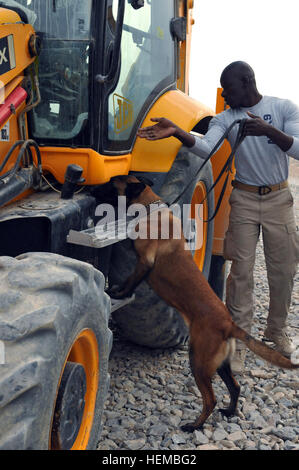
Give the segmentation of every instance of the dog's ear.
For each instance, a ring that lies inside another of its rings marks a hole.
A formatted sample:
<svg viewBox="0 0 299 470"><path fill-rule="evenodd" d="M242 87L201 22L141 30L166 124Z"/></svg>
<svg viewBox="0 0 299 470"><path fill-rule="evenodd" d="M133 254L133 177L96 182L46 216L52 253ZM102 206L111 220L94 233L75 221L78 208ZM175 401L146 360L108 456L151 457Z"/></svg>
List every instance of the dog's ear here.
<svg viewBox="0 0 299 470"><path fill-rule="evenodd" d="M117 198L118 194L117 190L111 182L110 180L109 182L101 185L98 185L90 189L90 191L91 195L95 197L98 204L99 203L105 203L109 204L114 205L117 203Z"/></svg>
<svg viewBox="0 0 299 470"><path fill-rule="evenodd" d="M146 184L142 182L138 182L140 183L128 183L125 192L125 194L129 201L139 196L144 190L146 186Z"/></svg>
<svg viewBox="0 0 299 470"><path fill-rule="evenodd" d="M136 176L139 181L145 183L143 184L147 185L151 187L154 184L152 180L151 181L148 177L142 176Z"/></svg>

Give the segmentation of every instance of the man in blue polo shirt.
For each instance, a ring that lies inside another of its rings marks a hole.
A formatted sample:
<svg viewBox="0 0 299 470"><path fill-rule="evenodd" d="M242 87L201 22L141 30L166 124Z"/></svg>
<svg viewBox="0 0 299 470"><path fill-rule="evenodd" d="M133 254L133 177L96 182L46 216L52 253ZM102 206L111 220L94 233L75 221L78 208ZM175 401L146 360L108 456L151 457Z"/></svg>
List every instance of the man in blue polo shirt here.
<svg viewBox="0 0 299 470"><path fill-rule="evenodd" d="M289 156L299 160L299 108L291 101L268 96L262 96L257 89L254 72L246 62L237 61L227 66L222 73L220 81L223 89L222 94L229 108L212 119L207 133L202 138L186 132L166 118L153 118L155 125L140 129L138 133L139 137L154 140L173 136L177 138L195 154L203 158L207 157L219 139L235 120L247 118L243 132L245 138L236 152L235 161L236 174L230 199L231 210L229 224L224 243L224 257L232 261L230 273L227 280L227 291L226 300L227 306L235 322L250 334L253 312L253 272L257 241L262 230L264 249L270 293L269 311L264 339L273 342L277 350L288 356L293 352L294 346L287 334L287 320L296 269L299 258L299 239L296 227L293 205L293 198L288 186ZM235 373L243 372L246 353L243 344L238 342L235 356L232 362L232 368ZM231 146L235 141L238 130L236 125L227 136Z"/></svg>

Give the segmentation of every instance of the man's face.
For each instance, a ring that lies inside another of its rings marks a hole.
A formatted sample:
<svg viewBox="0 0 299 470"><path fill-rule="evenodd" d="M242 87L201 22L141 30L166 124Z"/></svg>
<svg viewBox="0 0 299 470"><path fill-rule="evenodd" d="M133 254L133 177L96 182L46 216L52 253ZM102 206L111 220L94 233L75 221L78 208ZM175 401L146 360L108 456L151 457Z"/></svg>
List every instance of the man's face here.
<svg viewBox="0 0 299 470"><path fill-rule="evenodd" d="M239 108L240 106L244 106L244 100L246 93L245 85L239 77L231 75L226 76L221 78L221 85L223 89L222 96L227 104L229 106L233 109L235 108Z"/></svg>

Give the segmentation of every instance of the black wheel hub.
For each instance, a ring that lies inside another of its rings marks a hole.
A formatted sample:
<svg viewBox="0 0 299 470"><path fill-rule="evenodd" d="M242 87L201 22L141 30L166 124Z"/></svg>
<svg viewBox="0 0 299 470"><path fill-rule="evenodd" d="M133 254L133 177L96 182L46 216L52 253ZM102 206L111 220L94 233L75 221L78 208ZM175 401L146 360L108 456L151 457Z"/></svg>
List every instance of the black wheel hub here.
<svg viewBox="0 0 299 470"><path fill-rule="evenodd" d="M86 391L86 377L84 369L82 365L78 363L67 362L64 370L59 389L55 408L51 439L52 449L63 450L69 450L73 445L80 429L85 403L84 399Z"/></svg>

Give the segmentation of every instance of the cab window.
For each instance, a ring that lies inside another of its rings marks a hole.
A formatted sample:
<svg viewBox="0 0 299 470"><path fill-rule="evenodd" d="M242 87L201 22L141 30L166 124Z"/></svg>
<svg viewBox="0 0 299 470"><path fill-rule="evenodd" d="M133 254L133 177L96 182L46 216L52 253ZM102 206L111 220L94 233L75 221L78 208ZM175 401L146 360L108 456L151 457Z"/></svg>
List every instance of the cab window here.
<svg viewBox="0 0 299 470"><path fill-rule="evenodd" d="M150 0L144 0L144 7L137 10L131 7L130 2L126 3L121 46L121 66L119 78L117 85L109 95L108 104L108 139L107 146L112 149L123 148L129 148L136 132L136 128L141 122L147 107L168 87L175 82L174 67L174 43L170 31L170 19L174 17L174 0L164 0L159 2ZM108 22L112 31L117 15L118 0L112 2L112 4L108 17Z"/></svg>
<svg viewBox="0 0 299 470"><path fill-rule="evenodd" d="M90 52L90 32L92 0L6 0L7 7L20 5L29 20L42 40L42 48L41 53L36 63L40 89L41 101L31 114L30 119L30 132L32 137L41 143L71 143L86 127L89 116L89 74Z"/></svg>

